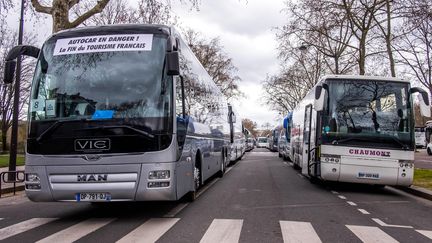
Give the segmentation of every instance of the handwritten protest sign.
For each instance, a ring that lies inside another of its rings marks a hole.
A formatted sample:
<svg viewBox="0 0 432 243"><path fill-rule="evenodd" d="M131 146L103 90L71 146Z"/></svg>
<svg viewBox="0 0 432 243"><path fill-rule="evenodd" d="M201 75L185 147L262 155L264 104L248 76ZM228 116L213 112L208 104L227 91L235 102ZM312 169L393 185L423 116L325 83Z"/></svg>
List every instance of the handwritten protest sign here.
<svg viewBox="0 0 432 243"><path fill-rule="evenodd" d="M63 55L77 54L81 53L104 52L129 51L151 51L152 46L153 34L125 34L123 35L110 35L88 36L60 39L57 40L54 50L54 56Z"/></svg>

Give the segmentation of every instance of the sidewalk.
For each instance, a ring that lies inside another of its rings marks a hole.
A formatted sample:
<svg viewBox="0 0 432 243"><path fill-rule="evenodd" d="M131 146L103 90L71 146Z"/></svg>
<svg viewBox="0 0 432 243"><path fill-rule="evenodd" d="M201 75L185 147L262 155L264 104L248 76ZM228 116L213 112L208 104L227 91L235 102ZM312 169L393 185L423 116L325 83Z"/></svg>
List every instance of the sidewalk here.
<svg viewBox="0 0 432 243"><path fill-rule="evenodd" d="M1 183L1 190L0 195L13 192L13 188L14 184L12 183L3 183L3 180ZM24 183L16 183L16 191L20 191L24 190ZM0 173L2 173L10 170L9 169L8 167L1 167L0 169ZM17 166L16 169L18 171L23 171L25 168L25 166ZM1 181L1 177L0 179Z"/></svg>

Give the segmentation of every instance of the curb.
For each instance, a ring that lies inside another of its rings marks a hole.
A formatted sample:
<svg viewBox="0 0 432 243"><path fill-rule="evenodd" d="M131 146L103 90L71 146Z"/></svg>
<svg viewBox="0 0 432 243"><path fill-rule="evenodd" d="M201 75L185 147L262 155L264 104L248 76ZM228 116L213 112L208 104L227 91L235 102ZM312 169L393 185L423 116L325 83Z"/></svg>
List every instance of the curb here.
<svg viewBox="0 0 432 243"><path fill-rule="evenodd" d="M1 190L1 194L0 194L1 196L8 193L12 193L14 192L14 188L13 187L9 187L7 188L2 188ZM17 185L15 189L16 192L25 190L25 185Z"/></svg>
<svg viewBox="0 0 432 243"><path fill-rule="evenodd" d="M395 188L411 194L425 199L430 200L432 201L432 191L424 188L411 185L410 187L405 187L397 186L393 188Z"/></svg>

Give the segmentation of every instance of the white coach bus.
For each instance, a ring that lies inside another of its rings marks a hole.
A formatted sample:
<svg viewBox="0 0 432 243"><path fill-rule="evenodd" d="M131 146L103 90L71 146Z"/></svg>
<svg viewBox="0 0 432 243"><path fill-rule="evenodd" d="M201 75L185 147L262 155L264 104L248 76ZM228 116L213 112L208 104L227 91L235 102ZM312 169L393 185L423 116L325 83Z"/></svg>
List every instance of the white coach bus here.
<svg viewBox="0 0 432 243"><path fill-rule="evenodd" d="M191 200L195 199L196 191L209 178L216 174L222 176L229 161L228 152L231 143L228 104L219 89L175 29L169 26L157 25L113 25L72 29L56 33L49 37L41 49L29 46L18 46L9 51L5 71L6 82L12 82L15 58L20 55L39 57L33 80L29 110L29 123L25 171L26 175L25 186L27 196L34 201L134 201L177 200L186 195Z"/></svg>
<svg viewBox="0 0 432 243"><path fill-rule="evenodd" d="M396 185L407 186L411 185L413 178L413 167L415 147L413 99L412 93L420 93L419 97L422 114L430 117L429 100L427 93L419 88L411 88L409 81L395 78L338 75L324 77L305 97L293 111L291 134L291 148L295 167L300 167L302 174L313 180L317 179L332 181L383 185Z"/></svg>
<svg viewBox="0 0 432 243"><path fill-rule="evenodd" d="M237 160L241 160L246 151L246 133L241 119L236 110L232 105L228 105L229 119L231 120L230 125L230 135L233 136L229 139L232 141L230 145L229 154L230 162L234 164Z"/></svg>

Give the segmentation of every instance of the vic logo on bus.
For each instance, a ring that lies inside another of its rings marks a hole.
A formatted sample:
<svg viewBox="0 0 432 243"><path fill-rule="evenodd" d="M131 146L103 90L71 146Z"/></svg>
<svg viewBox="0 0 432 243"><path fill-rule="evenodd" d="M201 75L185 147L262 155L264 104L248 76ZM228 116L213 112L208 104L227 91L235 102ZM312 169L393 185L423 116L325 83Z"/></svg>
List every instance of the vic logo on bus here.
<svg viewBox="0 0 432 243"><path fill-rule="evenodd" d="M79 139L75 140L75 151L94 151L109 150L110 148L110 141L108 138L104 138L102 139Z"/></svg>

